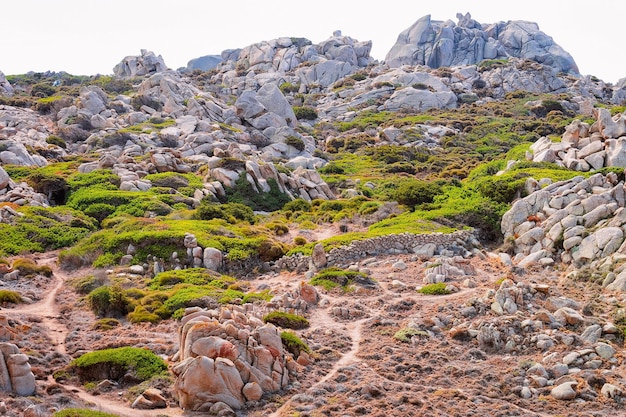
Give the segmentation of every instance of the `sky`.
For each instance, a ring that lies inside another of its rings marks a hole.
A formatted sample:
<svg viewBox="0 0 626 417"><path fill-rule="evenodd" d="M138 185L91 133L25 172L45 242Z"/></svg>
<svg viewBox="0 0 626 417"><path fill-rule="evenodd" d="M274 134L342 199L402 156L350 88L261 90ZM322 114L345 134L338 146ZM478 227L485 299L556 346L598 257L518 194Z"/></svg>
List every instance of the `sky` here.
<svg viewBox="0 0 626 417"><path fill-rule="evenodd" d="M428 0L383 0L379 1L327 0L294 1L262 0L225 1L199 0L14 0L2 3L0 27L0 70L7 75L48 71L64 71L76 75L112 74L114 66L128 55L139 55L142 48L162 56L167 66L174 69L186 66L189 60L206 55L218 55L225 49L242 48L251 44L281 37L304 37L316 43L327 40L336 29L359 41L372 40L371 56L382 61L402 31L427 14L434 20L456 20L456 13L471 13L472 18L483 24L514 20L535 21L541 30L572 55L582 75L593 75L607 82L615 83L626 76L626 53L624 47L623 19L626 14L626 2L619 0L529 0L510 2L499 0Z"/></svg>

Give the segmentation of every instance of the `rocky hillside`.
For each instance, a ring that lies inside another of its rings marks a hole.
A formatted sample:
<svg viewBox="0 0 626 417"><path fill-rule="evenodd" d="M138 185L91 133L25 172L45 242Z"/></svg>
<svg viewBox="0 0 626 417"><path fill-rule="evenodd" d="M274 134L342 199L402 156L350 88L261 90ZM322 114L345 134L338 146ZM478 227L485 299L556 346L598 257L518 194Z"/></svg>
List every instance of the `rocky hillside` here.
<svg viewBox="0 0 626 417"><path fill-rule="evenodd" d="M91 407L118 416L194 415L280 416L355 415L581 415L618 415L626 398L623 347L626 330L626 228L625 195L626 77L615 85L579 73L574 59L532 22L478 23L468 13L442 23L425 16L402 32L382 63L369 56L372 44L337 32L317 45L304 38L279 38L191 60L187 68L171 70L160 55L148 50L121 60L109 76L77 76L65 73L0 74L0 413L9 416L87 416Z"/></svg>

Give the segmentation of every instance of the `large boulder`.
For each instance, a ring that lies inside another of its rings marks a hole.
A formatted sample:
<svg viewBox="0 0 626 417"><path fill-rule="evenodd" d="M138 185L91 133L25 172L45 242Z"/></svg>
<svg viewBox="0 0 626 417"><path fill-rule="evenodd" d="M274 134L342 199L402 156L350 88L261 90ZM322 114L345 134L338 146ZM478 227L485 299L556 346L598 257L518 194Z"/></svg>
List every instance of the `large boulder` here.
<svg viewBox="0 0 626 417"><path fill-rule="evenodd" d="M2 71L0 71L0 96L12 96L14 92L13 88L6 78L6 77Z"/></svg>
<svg viewBox="0 0 626 417"><path fill-rule="evenodd" d="M399 67L403 65L426 65L432 68L477 64L485 59L496 59L514 57L532 60L553 68L558 72L578 74L578 68L570 54L565 51L548 36L540 30L536 23L521 21L500 22L489 25L483 25L472 19L469 13L464 15L459 13L457 25L450 20L444 22L431 20L431 16L427 15L421 18L399 35L396 42L386 56L385 61L390 67Z"/></svg>
<svg viewBox="0 0 626 417"><path fill-rule="evenodd" d="M193 59L188 62L186 69L190 71L197 70L204 71L208 71L216 67L219 63L223 61L221 55L207 55Z"/></svg>
<svg viewBox="0 0 626 417"><path fill-rule="evenodd" d="M160 55L156 56L154 52L143 49L142 48L140 56L127 56L118 64L113 69L114 76L125 78L129 78L147 75L167 70L167 67L163 59Z"/></svg>

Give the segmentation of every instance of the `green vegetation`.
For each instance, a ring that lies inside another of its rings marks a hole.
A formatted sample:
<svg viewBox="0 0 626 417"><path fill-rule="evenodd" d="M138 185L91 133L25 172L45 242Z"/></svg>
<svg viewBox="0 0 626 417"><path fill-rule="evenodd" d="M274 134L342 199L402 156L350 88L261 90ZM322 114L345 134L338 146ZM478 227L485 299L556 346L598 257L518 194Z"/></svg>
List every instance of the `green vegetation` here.
<svg viewBox="0 0 626 417"><path fill-rule="evenodd" d="M22 298L20 294L12 290L0 289L0 305L3 305L7 303L13 304L17 304L22 302Z"/></svg>
<svg viewBox="0 0 626 417"><path fill-rule="evenodd" d="M89 409L75 408L68 408L54 412L53 417L120 417L116 414L112 414L93 410Z"/></svg>
<svg viewBox="0 0 626 417"><path fill-rule="evenodd" d="M266 193L260 193L254 190L252 186L247 180L245 171L241 173L233 188L226 188L227 200L229 202L241 203L255 210L272 212L279 209L291 200L286 194L280 192L278 185L272 177L266 181L270 187L270 191Z"/></svg>
<svg viewBox="0 0 626 417"><path fill-rule="evenodd" d="M70 365L80 368L85 369L90 367L106 365L112 368L122 368L124 373L131 372L138 380L143 381L167 371L167 365L161 358L152 352L146 349L131 347L121 347L118 348L99 350L84 354L72 361Z"/></svg>
<svg viewBox="0 0 626 417"><path fill-rule="evenodd" d="M428 337L428 335L425 331L413 328L402 328L393 335L394 339L404 343L410 343L412 338L415 336L424 337Z"/></svg>
<svg viewBox="0 0 626 417"><path fill-rule="evenodd" d="M450 294L450 291L446 289L447 285L444 283L431 283L433 284L428 284L424 286L420 289L418 291L419 293L427 295L445 295Z"/></svg>
<svg viewBox="0 0 626 417"><path fill-rule="evenodd" d="M321 271L310 280L311 285L320 286L329 291L340 286L346 292L355 280L368 278L365 274L356 271L344 270L334 267L330 267Z"/></svg>
<svg viewBox="0 0 626 417"><path fill-rule="evenodd" d="M297 119L300 120L313 120L317 119L317 112L314 108L307 106L295 106L293 109Z"/></svg>
<svg viewBox="0 0 626 417"><path fill-rule="evenodd" d="M308 345L299 338L295 333L288 331L284 331L280 333L282 343L286 350L288 351L296 358L303 352L310 353L310 349Z"/></svg>
<svg viewBox="0 0 626 417"><path fill-rule="evenodd" d="M0 233L3 237L0 241L0 255L4 256L30 252L42 252L71 246L96 228L95 222L90 218L79 212L62 206L48 208L32 206L14 207L19 212L24 215L13 219L13 224L0 223Z"/></svg>
<svg viewBox="0 0 626 417"><path fill-rule="evenodd" d="M263 317L263 321L267 323L271 323L275 325L283 328L294 329L301 329L305 328L309 326L309 321L305 317L290 313L283 312L279 311L274 311L269 313Z"/></svg>
<svg viewBox="0 0 626 417"><path fill-rule="evenodd" d="M42 275L48 277L52 277L52 270L50 266L46 265L37 265L33 260L26 258L18 258L13 261L12 265L13 269L18 270L20 274L20 276L26 278L33 277L37 275Z"/></svg>

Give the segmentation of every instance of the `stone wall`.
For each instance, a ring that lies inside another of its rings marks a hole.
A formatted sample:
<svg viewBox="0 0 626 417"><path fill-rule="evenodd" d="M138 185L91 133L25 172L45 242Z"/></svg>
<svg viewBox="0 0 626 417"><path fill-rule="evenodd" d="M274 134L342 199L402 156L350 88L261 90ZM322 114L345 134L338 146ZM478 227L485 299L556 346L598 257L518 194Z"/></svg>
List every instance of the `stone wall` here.
<svg viewBox="0 0 626 417"><path fill-rule="evenodd" d="M327 266L345 266L357 260L372 256L389 255L411 253L427 257L431 257L435 255L465 255L471 249L480 245L473 231L464 230L448 234L439 233L429 234L415 234L407 233L387 235L363 240L357 240L346 246L332 249L327 255ZM285 256L276 262L277 268L302 271L307 270L312 260L310 256L304 256L300 254Z"/></svg>

